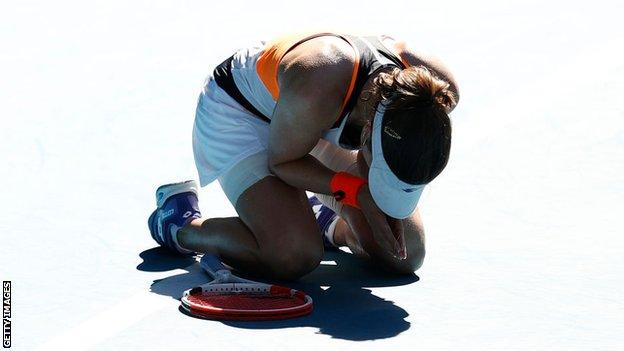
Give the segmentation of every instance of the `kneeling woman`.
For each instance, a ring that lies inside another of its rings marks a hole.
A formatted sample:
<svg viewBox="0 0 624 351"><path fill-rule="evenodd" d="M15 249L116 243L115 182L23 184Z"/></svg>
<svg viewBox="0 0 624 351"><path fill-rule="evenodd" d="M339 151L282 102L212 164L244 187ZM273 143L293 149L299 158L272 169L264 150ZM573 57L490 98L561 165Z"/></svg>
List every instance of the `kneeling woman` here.
<svg viewBox="0 0 624 351"><path fill-rule="evenodd" d="M406 48L405 44L385 36L369 37L322 33L313 35L285 37L268 44L239 51L216 68L206 81L199 99L193 132L194 155L202 186L217 180L238 213L238 218L200 218L196 187L193 181L161 186L157 191L158 208L148 220L152 236L160 244L178 253L205 252L218 254L225 263L241 271L270 278L295 279L313 270L321 260L325 245L346 245L357 255L370 259L393 272L411 274L421 266L425 253L423 228L416 206L424 186L435 178L447 164L451 142L451 123L448 115L458 101L457 86L450 72L439 62ZM305 190L318 194L308 200Z"/></svg>

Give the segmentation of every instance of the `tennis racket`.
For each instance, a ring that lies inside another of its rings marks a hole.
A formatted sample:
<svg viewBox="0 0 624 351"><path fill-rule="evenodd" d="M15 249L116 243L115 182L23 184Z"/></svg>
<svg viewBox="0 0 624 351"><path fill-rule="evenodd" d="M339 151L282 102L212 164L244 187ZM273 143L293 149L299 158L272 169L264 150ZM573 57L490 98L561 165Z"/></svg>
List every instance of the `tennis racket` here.
<svg viewBox="0 0 624 351"><path fill-rule="evenodd" d="M214 279L210 282L185 291L181 300L181 305L184 310L191 315L203 318L221 320L268 320L285 319L303 316L312 312L313 308L312 298L303 292L278 285L266 284L244 279L233 275L221 262L217 256L206 254L200 259L200 266Z"/></svg>

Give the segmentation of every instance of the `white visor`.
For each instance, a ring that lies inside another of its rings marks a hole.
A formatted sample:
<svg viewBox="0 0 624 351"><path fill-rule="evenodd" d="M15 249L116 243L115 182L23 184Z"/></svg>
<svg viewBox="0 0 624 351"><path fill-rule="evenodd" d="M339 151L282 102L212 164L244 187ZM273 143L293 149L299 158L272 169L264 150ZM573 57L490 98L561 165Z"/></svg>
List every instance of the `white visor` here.
<svg viewBox="0 0 624 351"><path fill-rule="evenodd" d="M376 204L383 212L392 217L400 219L406 218L414 211L416 207L425 185L416 185L404 182L397 178L388 165L383 155L381 139L382 125L385 109L385 102L379 103L378 110L373 120L372 137L372 163L369 170L368 181L371 194Z"/></svg>

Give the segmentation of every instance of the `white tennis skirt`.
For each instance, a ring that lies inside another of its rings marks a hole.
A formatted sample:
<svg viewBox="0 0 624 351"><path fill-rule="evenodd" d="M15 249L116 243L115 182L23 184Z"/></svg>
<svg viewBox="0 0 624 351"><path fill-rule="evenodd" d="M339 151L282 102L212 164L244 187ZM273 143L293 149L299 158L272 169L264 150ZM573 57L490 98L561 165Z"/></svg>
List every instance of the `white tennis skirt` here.
<svg viewBox="0 0 624 351"><path fill-rule="evenodd" d="M250 156L268 150L269 124L260 120L240 105L215 83L211 75L206 80L198 100L193 130L193 152L201 186L205 186L218 178L242 160Z"/></svg>
<svg viewBox="0 0 624 351"><path fill-rule="evenodd" d="M258 119L233 99L217 85L210 75L206 80L198 101L193 131L193 151L201 185L204 186L218 179L220 184L231 203L235 206L238 198L245 190L271 173L268 167L268 154L269 124ZM320 140L310 154L334 171L347 171L357 174L356 159L357 152L342 149L324 140ZM319 199L340 213L334 201L329 197L318 194Z"/></svg>

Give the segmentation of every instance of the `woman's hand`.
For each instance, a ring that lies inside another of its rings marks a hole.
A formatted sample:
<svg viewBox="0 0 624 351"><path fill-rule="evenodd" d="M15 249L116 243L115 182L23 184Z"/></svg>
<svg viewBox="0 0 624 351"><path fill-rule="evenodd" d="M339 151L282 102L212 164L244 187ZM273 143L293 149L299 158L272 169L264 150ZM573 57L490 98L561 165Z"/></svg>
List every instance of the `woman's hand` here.
<svg viewBox="0 0 624 351"><path fill-rule="evenodd" d="M384 214L377 206L374 201L367 185L365 184L360 189L358 193L358 201L362 212L372 230L373 236L378 245L394 257L401 260L406 258L406 249L402 221L397 219L391 218Z"/></svg>
<svg viewBox="0 0 624 351"><path fill-rule="evenodd" d="M391 217L386 215L386 219L392 231L393 235L399 246L400 250L398 255L400 259L405 259L407 256L406 241L405 243L404 231L403 220Z"/></svg>

